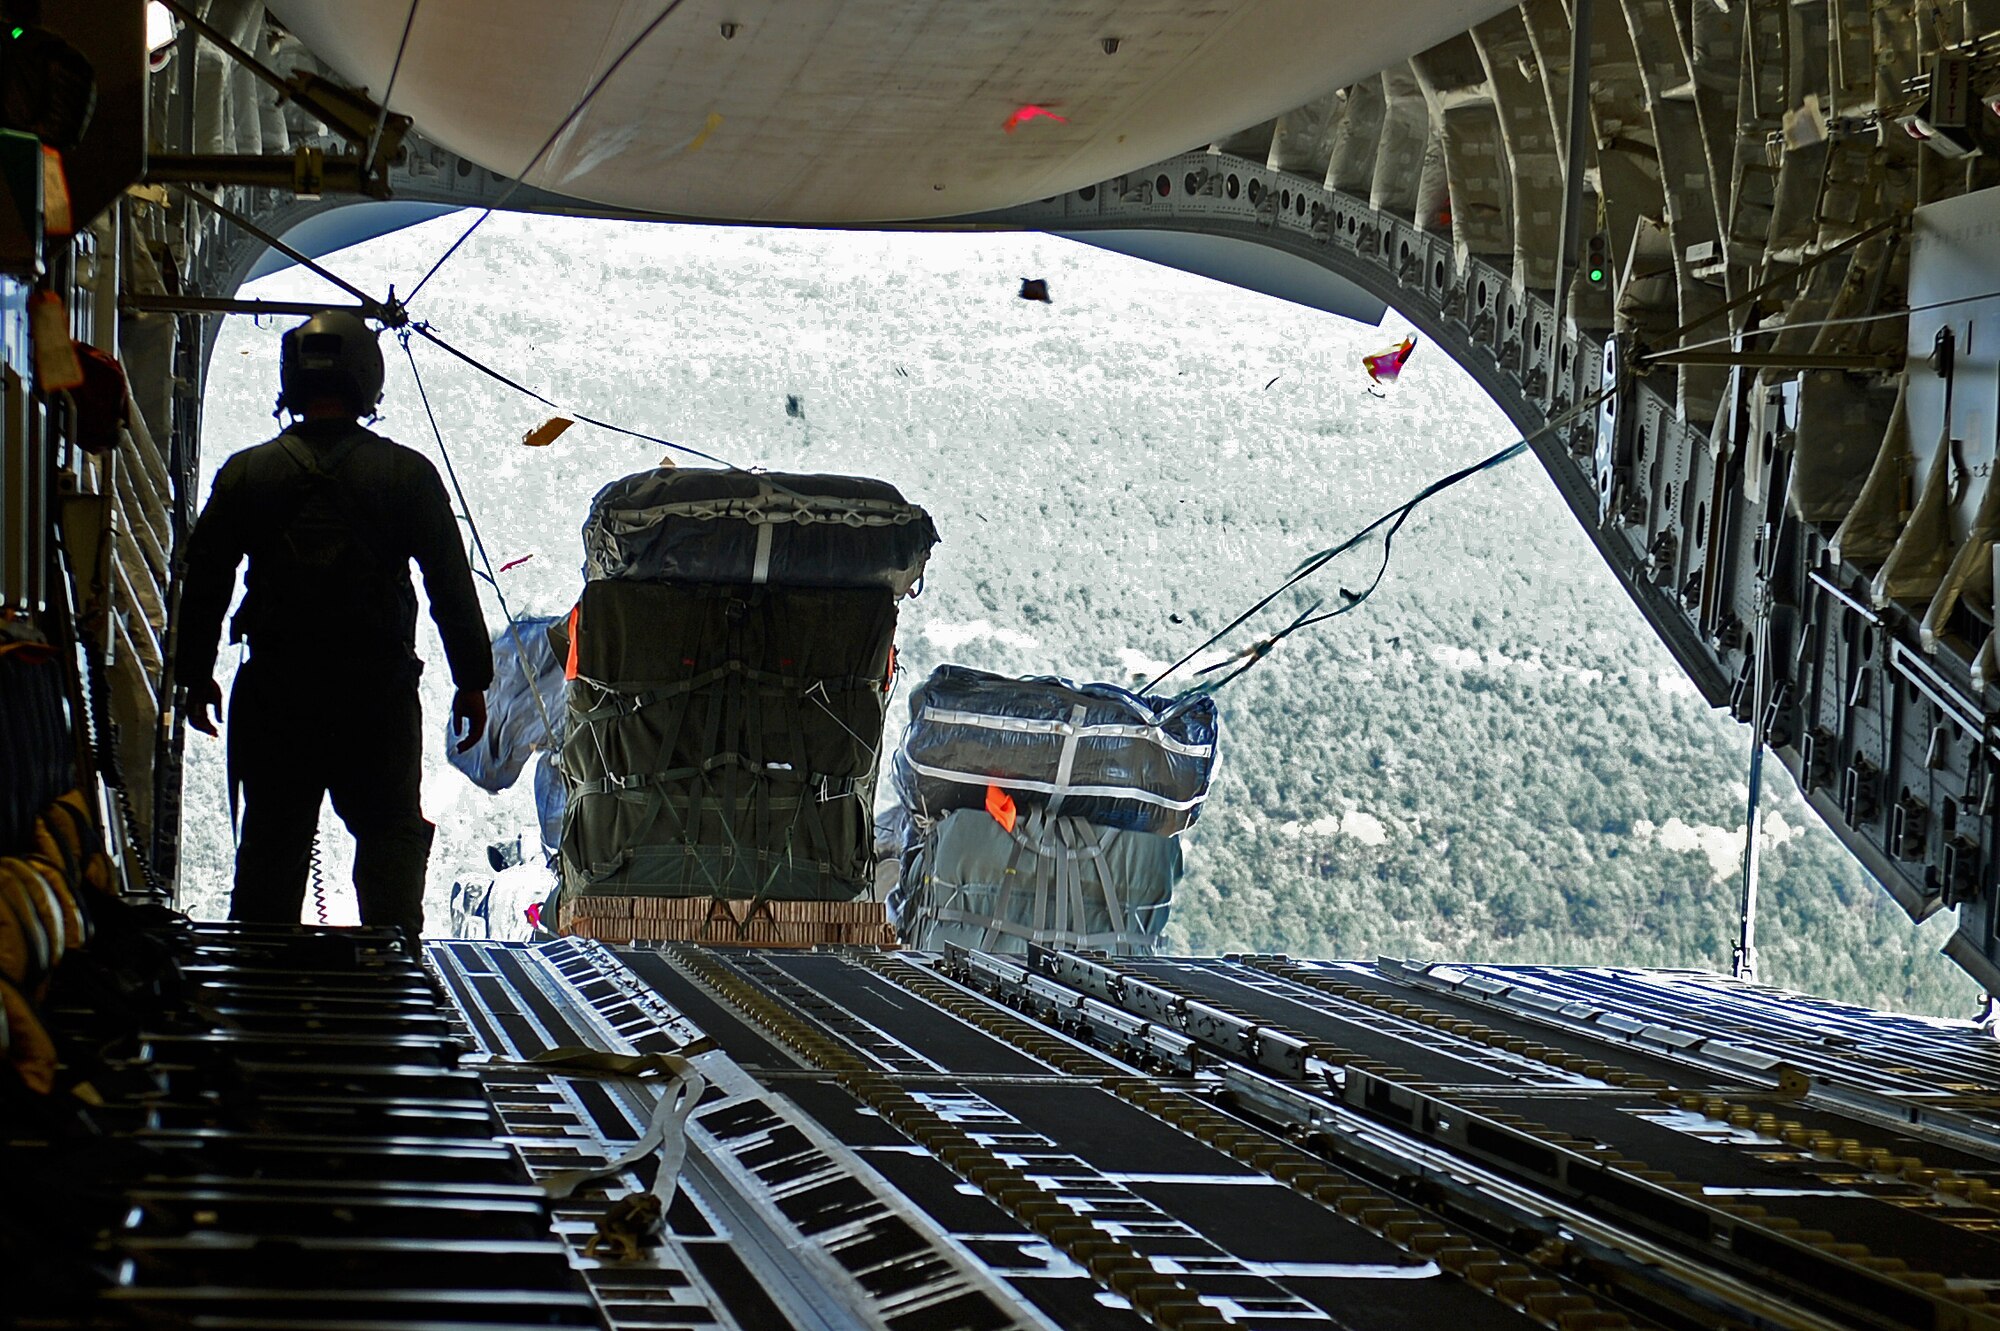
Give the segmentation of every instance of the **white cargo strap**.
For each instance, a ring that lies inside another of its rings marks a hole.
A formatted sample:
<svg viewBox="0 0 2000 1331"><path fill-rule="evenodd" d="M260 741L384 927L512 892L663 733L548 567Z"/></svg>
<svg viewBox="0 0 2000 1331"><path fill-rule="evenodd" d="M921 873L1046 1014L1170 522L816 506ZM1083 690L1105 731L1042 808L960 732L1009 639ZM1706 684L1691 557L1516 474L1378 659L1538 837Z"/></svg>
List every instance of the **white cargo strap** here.
<svg viewBox="0 0 2000 1331"><path fill-rule="evenodd" d="M1096 862L1099 867L1098 878L1113 933L1121 935L1127 932L1126 914L1117 886L1111 875L1104 870L1112 843L1119 834L1117 829L1095 827L1085 823L1079 830L1082 835L1094 834Z"/></svg>
<svg viewBox="0 0 2000 1331"><path fill-rule="evenodd" d="M1077 749L1087 711L1085 706L1078 704L1072 708L1069 719L1063 730L1063 741L1060 751L1054 782L1054 789L1046 809L1047 817L1052 820L1058 815L1073 774Z"/></svg>
<svg viewBox="0 0 2000 1331"><path fill-rule="evenodd" d="M753 584L762 585L768 582L775 527L774 516L768 510L768 502L772 492L769 484L760 479L758 485L757 510L747 516L756 529L756 544L752 575Z"/></svg>
<svg viewBox="0 0 2000 1331"><path fill-rule="evenodd" d="M967 925L986 931L985 946L978 950L991 950L1002 936L1021 939L1033 945L1060 950L1125 950L1128 954L1149 955L1158 944L1158 935L1140 930L1114 932L1078 933L1019 925L987 913L945 906L927 912L930 918L940 923Z"/></svg>
<svg viewBox="0 0 2000 1331"><path fill-rule="evenodd" d="M953 725L1026 734L1057 734L1076 724L1073 715L1071 720L1027 718L924 706L919 717L920 722ZM1095 723L1079 727L1078 733L1084 738L1141 740L1178 755L1206 759L1214 754L1214 744L1195 744L1178 740L1157 724L1135 723Z"/></svg>
<svg viewBox="0 0 2000 1331"><path fill-rule="evenodd" d="M1117 829L1095 827L1077 818L1059 818L1039 808L1027 814L1010 834L1018 847L1032 856L1033 901L1025 927L994 913L941 903L924 909L923 914L938 922L973 926L984 931L989 945L1003 936L1019 938L1036 945L1057 948L1118 949L1147 954L1157 943L1157 931L1150 931L1128 914L1117 887L1105 869L1107 852L1119 834ZM1094 879L1103 896L1111 929L1097 932L1079 932L1087 916L1084 890L1087 879ZM952 894L948 901L962 900L963 885L943 883ZM1171 908L1168 901L1144 909L1148 915ZM1023 885L1002 883L1001 892L1028 890Z"/></svg>
<svg viewBox="0 0 2000 1331"><path fill-rule="evenodd" d="M1185 800L1177 800L1132 786L1092 785L1062 785L1052 782L1013 777L1001 777L936 767L909 758L907 752L898 760L911 771L932 779L983 788L990 785L1009 791L1025 791L1054 796L1059 793L1067 797L1098 797L1141 803L1184 813L1203 804L1206 792Z"/></svg>
<svg viewBox="0 0 2000 1331"><path fill-rule="evenodd" d="M603 527L614 534L623 535L649 531L665 519L675 517L703 520L733 519L771 523L826 523L854 528L905 526L918 519L922 511L910 504L878 499L800 495L759 479L759 493L753 497L700 499L645 506L607 515Z"/></svg>
<svg viewBox="0 0 2000 1331"><path fill-rule="evenodd" d="M613 1176L657 1151L661 1157L651 1193L660 1200L662 1216L671 1205L686 1155L686 1121L706 1090L708 1082L685 1056L667 1053L627 1055L589 1048L565 1046L546 1051L516 1065L495 1060L482 1066L513 1066L590 1075L642 1078L649 1072L666 1073L665 1083L647 1078L644 1084L660 1086L660 1096L644 1134L627 1151L602 1165L557 1172L540 1181L543 1192L552 1199L565 1199L585 1183ZM689 1052L707 1052L697 1045Z"/></svg>

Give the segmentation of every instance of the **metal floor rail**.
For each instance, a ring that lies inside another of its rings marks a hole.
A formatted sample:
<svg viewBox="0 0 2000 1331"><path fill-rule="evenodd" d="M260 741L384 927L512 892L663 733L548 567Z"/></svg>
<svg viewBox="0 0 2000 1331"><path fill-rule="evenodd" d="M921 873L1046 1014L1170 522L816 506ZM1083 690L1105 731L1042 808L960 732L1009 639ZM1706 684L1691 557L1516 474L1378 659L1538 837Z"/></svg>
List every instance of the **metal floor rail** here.
<svg viewBox="0 0 2000 1331"><path fill-rule="evenodd" d="M651 1331L994 1331L1012 1327L1401 1331L1413 1327L1777 1331L2000 1330L2000 1065L1991 1036L1972 1025L1886 1016L1689 972L1308 962L1269 956L1135 960L1056 952L927 954L437 941L414 959L388 934L199 925L170 935L168 980L142 994L60 989L49 1006L95 1097L89 1129L9 1121L0 1223L47 1227L48 1270L5 1310L21 1326L389 1327L598 1326ZM677 1190L663 1215L634 1217L657 1182L658 1151L551 1202L549 1178L623 1157L657 1122L666 1055L685 1059L707 1082L687 1118Z"/></svg>
<svg viewBox="0 0 2000 1331"><path fill-rule="evenodd" d="M83 969L65 969L48 1001L52 1029L83 1091L41 1102L10 1102L0 1120L0 1210L11 1252L46 1257L9 1273L0 1322L33 1327L120 1326L415 1328L597 1325L596 1310L550 1230L547 1205L500 1130L478 1076L457 1066L465 1048L430 977L394 931L183 924L114 944L100 937Z"/></svg>

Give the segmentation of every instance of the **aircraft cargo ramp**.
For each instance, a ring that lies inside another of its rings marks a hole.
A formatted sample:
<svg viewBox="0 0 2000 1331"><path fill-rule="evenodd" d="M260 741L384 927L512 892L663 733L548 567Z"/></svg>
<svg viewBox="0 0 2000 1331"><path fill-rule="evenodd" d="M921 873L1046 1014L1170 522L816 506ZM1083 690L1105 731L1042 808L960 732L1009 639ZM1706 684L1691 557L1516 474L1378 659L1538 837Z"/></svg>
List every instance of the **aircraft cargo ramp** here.
<svg viewBox="0 0 2000 1331"><path fill-rule="evenodd" d="M87 1159L93 1172L57 1209L67 1224L98 1216L97 1240L68 1275L95 1271L102 1287L27 1318L27 1325L382 1326L592 1325L661 1328L1303 1327L2000 1327L2000 1049L1981 1028L1836 1006L1699 972L1297 961L1281 957L1115 960L1087 955L809 951L432 941L424 967L385 933L195 925L185 991L134 1041L110 1042L99 1077L118 1150L16 1139L7 1152L30 1181ZM683 1126L657 1108L673 1068L700 1074ZM663 1158L685 1151L663 1222L646 1214ZM550 1180L630 1156L634 1162L561 1197ZM106 1019L56 1004L58 1038Z"/></svg>

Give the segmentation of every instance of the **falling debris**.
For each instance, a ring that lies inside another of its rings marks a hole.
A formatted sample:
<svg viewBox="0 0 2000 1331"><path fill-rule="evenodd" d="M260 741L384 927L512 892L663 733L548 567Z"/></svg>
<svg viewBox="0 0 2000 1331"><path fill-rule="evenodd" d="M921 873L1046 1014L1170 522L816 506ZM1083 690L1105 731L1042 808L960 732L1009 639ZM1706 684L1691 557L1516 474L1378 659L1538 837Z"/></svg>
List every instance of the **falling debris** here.
<svg viewBox="0 0 2000 1331"><path fill-rule="evenodd" d="M799 395L793 394L787 394L785 409L788 417L796 419L802 419L804 415L802 401Z"/></svg>
<svg viewBox="0 0 2000 1331"><path fill-rule="evenodd" d="M910 377L909 372L903 365L898 364L894 367L896 375L906 378Z"/></svg>
<svg viewBox="0 0 2000 1331"><path fill-rule="evenodd" d="M551 444L575 423L568 418L553 417L526 433L522 440L523 445L529 447L545 447Z"/></svg>
<svg viewBox="0 0 2000 1331"><path fill-rule="evenodd" d="M499 572L505 572L524 564L535 558L534 554L530 553L500 565Z"/></svg>
<svg viewBox="0 0 2000 1331"><path fill-rule="evenodd" d="M1177 625L1185 624L1185 622L1182 616L1177 613L1170 613L1170 622Z"/></svg>
<svg viewBox="0 0 2000 1331"><path fill-rule="evenodd" d="M1283 375L1274 375L1264 386L1264 391L1268 391Z"/></svg>
<svg viewBox="0 0 2000 1331"><path fill-rule="evenodd" d="M1061 123L1067 123L1067 118L1044 106L1033 104L1025 104L1016 108L1003 123L1003 131L1011 135L1020 124L1034 119L1045 118Z"/></svg>
<svg viewBox="0 0 2000 1331"><path fill-rule="evenodd" d="M1048 304L1052 304L1052 299L1045 279L1022 279L1018 295L1020 299Z"/></svg>
<svg viewBox="0 0 2000 1331"><path fill-rule="evenodd" d="M1405 337L1398 346L1387 351L1362 357L1363 364L1372 382L1379 385L1395 381L1404 367L1416 344L1414 334Z"/></svg>

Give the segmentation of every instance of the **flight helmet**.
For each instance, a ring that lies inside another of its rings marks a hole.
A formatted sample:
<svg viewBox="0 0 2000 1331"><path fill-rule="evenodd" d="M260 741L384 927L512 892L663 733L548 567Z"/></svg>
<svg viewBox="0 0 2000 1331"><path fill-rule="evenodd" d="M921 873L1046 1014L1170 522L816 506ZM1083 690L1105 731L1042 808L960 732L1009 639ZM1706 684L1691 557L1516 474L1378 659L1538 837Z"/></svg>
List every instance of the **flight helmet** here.
<svg viewBox="0 0 2000 1331"><path fill-rule="evenodd" d="M375 331L357 315L346 311L325 310L282 335L279 407L302 416L310 402L331 397L347 405L356 417L372 416L382 395L385 370Z"/></svg>

